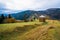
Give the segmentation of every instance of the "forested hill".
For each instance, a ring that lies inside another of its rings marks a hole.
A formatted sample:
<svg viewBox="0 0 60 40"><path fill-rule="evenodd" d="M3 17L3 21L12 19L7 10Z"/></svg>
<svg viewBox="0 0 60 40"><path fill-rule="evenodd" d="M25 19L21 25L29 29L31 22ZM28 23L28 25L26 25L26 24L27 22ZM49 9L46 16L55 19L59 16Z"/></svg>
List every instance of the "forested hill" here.
<svg viewBox="0 0 60 40"><path fill-rule="evenodd" d="M41 15L46 15L50 16L51 19L60 19L60 8L48 8L50 9L36 11L35 10L31 10L19 11L13 11L9 10L11 11L7 10L3 10L5 9L0 10L0 16L2 13L2 11L4 15L7 16L9 15L7 14L11 14L13 18L14 16L15 19L22 20L24 19L24 15L27 14L29 18L30 15L31 17L31 15L36 13L38 16ZM4 12L7 11L9 12Z"/></svg>
<svg viewBox="0 0 60 40"><path fill-rule="evenodd" d="M60 19L60 8L51 8L46 10L40 11L28 10L16 13L17 14L12 14L13 17L17 19L23 20L25 14L27 14L29 16L36 13L38 16L41 15L47 15L51 17L51 19Z"/></svg>

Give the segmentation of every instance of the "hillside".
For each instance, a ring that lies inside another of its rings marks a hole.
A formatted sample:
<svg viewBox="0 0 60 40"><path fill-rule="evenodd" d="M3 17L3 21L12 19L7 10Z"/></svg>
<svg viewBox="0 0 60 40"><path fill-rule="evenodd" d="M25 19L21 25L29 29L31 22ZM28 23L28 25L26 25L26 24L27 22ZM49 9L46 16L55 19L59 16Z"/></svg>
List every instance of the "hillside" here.
<svg viewBox="0 0 60 40"><path fill-rule="evenodd" d="M23 11L19 10L14 10L4 9L0 9L0 17L2 13L3 14L6 16L9 14L13 15L11 16L18 20L24 20L24 15L27 14L28 16L28 17L32 15L33 13L33 15L36 14L39 16L42 15L46 15L50 16L51 19L54 19L59 20L60 18L60 8L48 8L50 9L36 11L34 10L27 10Z"/></svg>
<svg viewBox="0 0 60 40"><path fill-rule="evenodd" d="M59 36L60 38L60 21L56 20L45 20L48 22L44 23L36 21L34 22L29 22L25 23L27 22L20 23L16 23L4 24L0 24L0 40L60 40ZM11 25L11 26L10 27L10 25Z"/></svg>
<svg viewBox="0 0 60 40"><path fill-rule="evenodd" d="M42 15L46 15L50 16L51 19L55 19L59 20L60 18L60 8L51 8L49 9L45 9L47 10L40 11L28 10L16 13L17 14L11 14L15 19L22 20L24 19L24 14L27 14L29 18L30 15L31 17L31 15L36 13L38 16Z"/></svg>
<svg viewBox="0 0 60 40"><path fill-rule="evenodd" d="M46 10L47 14L48 15L52 18L50 19L60 19L60 8L50 8L52 9L48 9Z"/></svg>
<svg viewBox="0 0 60 40"><path fill-rule="evenodd" d="M52 19L51 23L50 23L46 25L40 26L37 28L32 30L24 35L19 39L24 40L60 40L59 36L60 38L60 31L59 33L60 29L60 24L59 26L60 22L59 24L57 21L54 21L54 24ZM18 38L19 38L19 37L18 36Z"/></svg>

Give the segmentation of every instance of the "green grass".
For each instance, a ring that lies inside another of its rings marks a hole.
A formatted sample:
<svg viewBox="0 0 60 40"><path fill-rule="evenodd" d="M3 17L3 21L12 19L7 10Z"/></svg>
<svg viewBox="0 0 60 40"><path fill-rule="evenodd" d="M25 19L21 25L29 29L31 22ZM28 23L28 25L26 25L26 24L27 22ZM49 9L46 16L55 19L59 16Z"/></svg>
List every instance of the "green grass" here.
<svg viewBox="0 0 60 40"><path fill-rule="evenodd" d="M5 31L0 33L1 35L0 36L1 39L0 40L11 40L11 38L14 38L18 36L20 36L22 35L28 31L36 27L35 25L27 25L23 27L17 27L13 30L10 32L6 30ZM9 39L10 38L10 39Z"/></svg>
<svg viewBox="0 0 60 40"><path fill-rule="evenodd" d="M47 34L41 38L44 38L41 40L45 39L46 40L60 40L59 36L60 38L60 21L54 20L55 21L51 20L46 20L48 21L44 23L37 21L31 22L27 22L15 23L10 23L4 24L0 24L0 40L23 40L21 39L27 40L25 39L24 39L26 35L26 34L30 33L29 34L34 31L38 28L42 27L40 26L45 26L45 24L48 28L49 25L57 27L53 29L49 29ZM49 38L46 38L44 37L48 37ZM46 35L47 35L48 36L46 36ZM28 35L28 37L29 37L29 36Z"/></svg>
<svg viewBox="0 0 60 40"><path fill-rule="evenodd" d="M10 23L4 24L0 24L0 33L1 31L10 30L11 31L17 27L24 27L24 25L31 25L38 24L42 24L39 22L23 22L21 23Z"/></svg>
<svg viewBox="0 0 60 40"><path fill-rule="evenodd" d="M11 40L12 39L13 40L15 37L23 35L25 33L29 31L32 29L36 28L38 26L43 23L42 22L37 22L35 21L35 22L22 22L22 23L7 23L7 24L0 24L0 40ZM13 38L13 39L12 38Z"/></svg>

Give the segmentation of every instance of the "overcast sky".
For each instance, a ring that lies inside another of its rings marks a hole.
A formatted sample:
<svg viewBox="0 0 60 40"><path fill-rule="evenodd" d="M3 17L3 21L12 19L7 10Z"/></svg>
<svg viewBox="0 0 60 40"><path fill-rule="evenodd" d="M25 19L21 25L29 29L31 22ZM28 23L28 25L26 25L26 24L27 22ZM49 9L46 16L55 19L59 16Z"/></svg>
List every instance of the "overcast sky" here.
<svg viewBox="0 0 60 40"><path fill-rule="evenodd" d="M3 8L5 8L15 10L42 10L50 8L60 8L60 0L0 0L0 9Z"/></svg>

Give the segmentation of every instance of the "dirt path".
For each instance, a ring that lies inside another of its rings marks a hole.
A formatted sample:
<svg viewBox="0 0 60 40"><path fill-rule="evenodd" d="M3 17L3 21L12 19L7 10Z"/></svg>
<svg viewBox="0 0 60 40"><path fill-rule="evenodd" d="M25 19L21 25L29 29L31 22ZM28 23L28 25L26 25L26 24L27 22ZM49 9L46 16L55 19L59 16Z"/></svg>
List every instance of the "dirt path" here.
<svg viewBox="0 0 60 40"><path fill-rule="evenodd" d="M26 33L25 39L28 40L41 40L41 37L46 34L49 29L54 27L50 25L51 26L46 27L48 26L43 26L40 28L38 28L32 32L31 32L27 34Z"/></svg>

